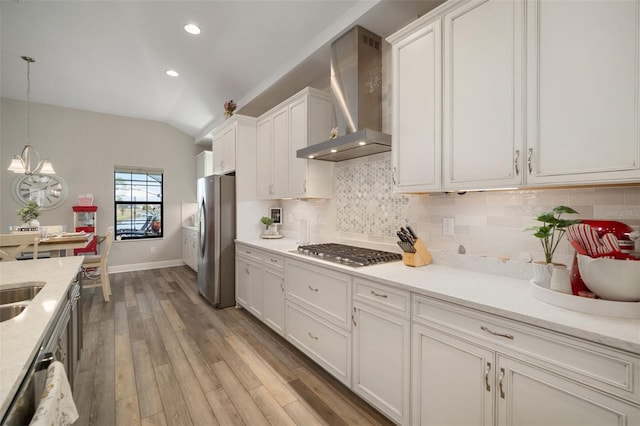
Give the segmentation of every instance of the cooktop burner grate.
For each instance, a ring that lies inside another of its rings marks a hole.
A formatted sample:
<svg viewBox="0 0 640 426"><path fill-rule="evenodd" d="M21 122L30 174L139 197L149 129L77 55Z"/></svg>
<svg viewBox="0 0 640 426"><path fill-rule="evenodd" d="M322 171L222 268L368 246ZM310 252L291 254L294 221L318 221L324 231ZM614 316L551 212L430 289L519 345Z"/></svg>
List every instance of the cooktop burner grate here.
<svg viewBox="0 0 640 426"><path fill-rule="evenodd" d="M321 244L300 245L297 250L299 253L320 258L326 260L344 264L351 266L366 266L375 264L401 260L402 256L400 254L378 250L334 243L325 243Z"/></svg>

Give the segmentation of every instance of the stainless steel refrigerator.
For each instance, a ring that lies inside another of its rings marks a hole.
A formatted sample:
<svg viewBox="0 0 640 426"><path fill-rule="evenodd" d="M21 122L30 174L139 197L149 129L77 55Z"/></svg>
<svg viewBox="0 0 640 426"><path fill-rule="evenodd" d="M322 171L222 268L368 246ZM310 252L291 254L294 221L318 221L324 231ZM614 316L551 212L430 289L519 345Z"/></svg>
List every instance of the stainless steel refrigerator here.
<svg viewBox="0 0 640 426"><path fill-rule="evenodd" d="M198 272L198 292L216 308L223 308L235 305L235 248L234 243L236 226L235 219L235 176L221 175L213 175L198 179L197 186L197 191L199 203Z"/></svg>

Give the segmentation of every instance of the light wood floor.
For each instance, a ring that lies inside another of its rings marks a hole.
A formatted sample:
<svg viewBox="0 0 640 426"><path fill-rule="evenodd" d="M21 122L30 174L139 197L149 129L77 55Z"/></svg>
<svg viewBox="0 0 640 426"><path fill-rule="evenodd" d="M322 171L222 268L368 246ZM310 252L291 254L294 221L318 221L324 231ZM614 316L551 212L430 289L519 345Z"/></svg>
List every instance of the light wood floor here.
<svg viewBox="0 0 640 426"><path fill-rule="evenodd" d="M84 289L82 293L84 334L83 357L74 395L81 416L76 425L279 425L366 425L391 423L336 380L331 377L291 345L242 309L230 308L215 311L197 294L195 273L187 266L116 274L110 275L113 293L110 303L104 303L99 289Z"/></svg>

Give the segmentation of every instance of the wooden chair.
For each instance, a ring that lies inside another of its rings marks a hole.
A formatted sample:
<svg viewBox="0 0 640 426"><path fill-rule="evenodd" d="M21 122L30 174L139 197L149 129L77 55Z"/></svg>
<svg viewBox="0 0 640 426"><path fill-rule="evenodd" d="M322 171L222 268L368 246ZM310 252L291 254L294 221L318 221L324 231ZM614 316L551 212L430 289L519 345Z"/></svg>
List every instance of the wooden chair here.
<svg viewBox="0 0 640 426"><path fill-rule="evenodd" d="M102 287L103 297L105 302L109 302L109 296L112 294L109 279L107 267L107 262L109 253L113 240L113 228L109 226L103 240L104 244L99 255L85 256L82 268L82 288L89 288ZM85 284L86 280L95 281L91 284Z"/></svg>
<svg viewBox="0 0 640 426"><path fill-rule="evenodd" d="M15 261L21 256L22 252L28 249L33 252L33 259L37 259L39 239L39 233L35 232L27 232L23 233L0 234L0 257L2 261Z"/></svg>

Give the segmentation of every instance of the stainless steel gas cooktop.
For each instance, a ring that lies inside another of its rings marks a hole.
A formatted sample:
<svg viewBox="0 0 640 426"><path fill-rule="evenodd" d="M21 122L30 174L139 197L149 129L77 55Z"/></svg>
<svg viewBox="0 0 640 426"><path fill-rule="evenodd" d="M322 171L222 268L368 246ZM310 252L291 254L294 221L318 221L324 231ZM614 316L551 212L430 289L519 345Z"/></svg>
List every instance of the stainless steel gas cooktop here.
<svg viewBox="0 0 640 426"><path fill-rule="evenodd" d="M365 266L394 261L402 260L402 255L395 253L335 243L325 243L321 244L315 244L298 246L297 252L301 254L307 255L334 262L356 267Z"/></svg>

